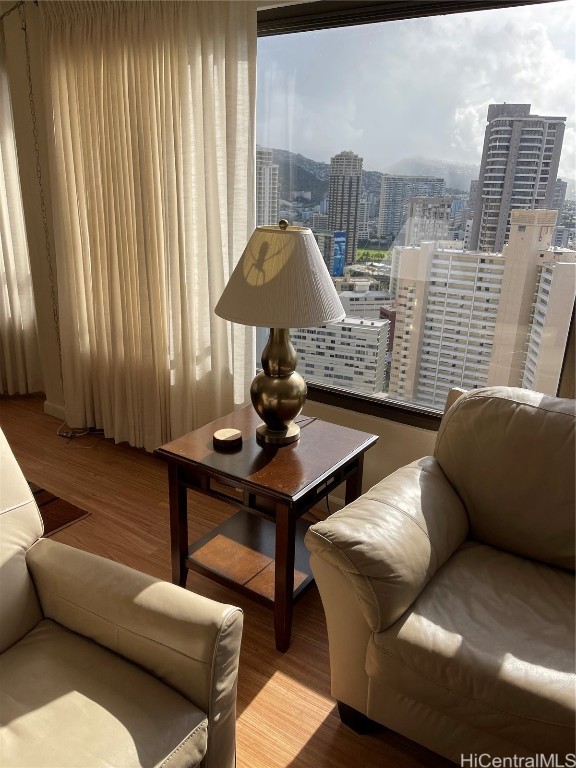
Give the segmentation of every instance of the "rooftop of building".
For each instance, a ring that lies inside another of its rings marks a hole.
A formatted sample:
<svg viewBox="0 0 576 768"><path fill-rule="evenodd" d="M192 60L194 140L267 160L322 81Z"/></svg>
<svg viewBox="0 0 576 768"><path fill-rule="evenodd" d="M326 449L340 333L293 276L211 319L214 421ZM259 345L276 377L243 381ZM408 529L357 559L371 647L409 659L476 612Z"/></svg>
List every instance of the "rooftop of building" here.
<svg viewBox="0 0 576 768"><path fill-rule="evenodd" d="M390 320L385 319L370 319L347 316L345 318L337 323L333 323L332 325L336 325L363 326L368 326L381 327Z"/></svg>
<svg viewBox="0 0 576 768"><path fill-rule="evenodd" d="M339 298L369 298L374 301L383 300L387 300L391 297L388 291L367 290L367 291L344 290L339 293Z"/></svg>
<svg viewBox="0 0 576 768"><path fill-rule="evenodd" d="M576 264L576 251L572 249L567 248L551 247L540 254L546 262L551 262L569 264Z"/></svg>
<svg viewBox="0 0 576 768"><path fill-rule="evenodd" d="M485 258L502 258L503 254L500 252L494 252L467 250L461 247L452 247L448 245L442 245L433 241L423 241L420 245L400 246L395 246L394 249L400 251L417 249L424 245L431 246L433 251L438 253L455 254L459 254L472 257Z"/></svg>

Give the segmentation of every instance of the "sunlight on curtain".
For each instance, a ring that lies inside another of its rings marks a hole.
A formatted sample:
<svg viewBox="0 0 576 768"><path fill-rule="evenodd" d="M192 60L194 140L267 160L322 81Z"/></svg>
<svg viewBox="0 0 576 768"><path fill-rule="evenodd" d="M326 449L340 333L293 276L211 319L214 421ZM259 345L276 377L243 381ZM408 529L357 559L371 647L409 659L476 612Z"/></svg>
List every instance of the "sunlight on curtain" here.
<svg viewBox="0 0 576 768"><path fill-rule="evenodd" d="M3 26L0 21L0 394L23 394L43 390L43 383L38 344L35 308L23 211L9 84L7 71L4 32Z"/></svg>
<svg viewBox="0 0 576 768"><path fill-rule="evenodd" d="M250 2L72 2L40 3L43 18L45 91L53 133L49 138L51 179L54 210L66 418L71 427L95 425L119 441L152 449L245 403L254 371L253 329L225 323L212 311L254 227L254 129L256 45L256 5Z"/></svg>

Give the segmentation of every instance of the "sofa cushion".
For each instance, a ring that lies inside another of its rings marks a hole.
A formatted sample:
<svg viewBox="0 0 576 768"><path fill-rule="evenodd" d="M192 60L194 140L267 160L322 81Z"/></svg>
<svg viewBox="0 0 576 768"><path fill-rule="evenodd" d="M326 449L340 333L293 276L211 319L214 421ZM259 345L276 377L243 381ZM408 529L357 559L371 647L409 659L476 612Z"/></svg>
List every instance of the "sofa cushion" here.
<svg viewBox="0 0 576 768"><path fill-rule="evenodd" d="M575 566L575 546L576 432L575 400L554 398L522 389L502 387L491 387L470 392L460 397L443 418L436 440L435 454L446 476L463 501L470 521L470 536L485 543L547 563L572 570Z"/></svg>
<svg viewBox="0 0 576 768"><path fill-rule="evenodd" d="M35 590L27 568L25 557L27 549L43 534L43 524L33 495L3 434L0 430L0 566L2 582L2 593L0 601L0 653L19 640L42 619L42 614Z"/></svg>
<svg viewBox="0 0 576 768"><path fill-rule="evenodd" d="M377 705L378 695L385 695L385 685L488 733L495 733L512 743L540 752L573 751L575 704L574 579L569 573L474 542L464 544L437 573L406 615L385 631L374 635L367 655L367 671L370 676L369 710Z"/></svg>
<svg viewBox="0 0 576 768"><path fill-rule="evenodd" d="M0 657L0 693L2 700L0 742L0 763L3 768L41 766L45 768L90 768L119 766L118 756L122 754L122 768L134 766L177 768L199 765L206 751L207 739L207 719L205 713L193 707L188 700L135 665L49 620L43 620L38 626Z"/></svg>

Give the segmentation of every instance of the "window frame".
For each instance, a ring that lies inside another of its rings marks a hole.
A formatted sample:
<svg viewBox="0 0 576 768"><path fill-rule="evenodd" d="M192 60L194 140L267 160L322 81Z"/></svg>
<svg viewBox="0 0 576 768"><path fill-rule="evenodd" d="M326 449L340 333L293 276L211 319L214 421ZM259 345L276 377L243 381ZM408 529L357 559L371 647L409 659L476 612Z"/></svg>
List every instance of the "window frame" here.
<svg viewBox="0 0 576 768"><path fill-rule="evenodd" d="M311 0L287 5L259 8L257 12L257 37L263 37L406 19L529 5L541 5L548 2L565 2L565 0ZM325 384L307 381L309 400L437 432L442 416L441 411L414 403L373 396ZM576 303L571 318L557 394L561 397L575 398L576 363L574 349Z"/></svg>
<svg viewBox="0 0 576 768"><path fill-rule="evenodd" d="M488 0L313 0L301 2L297 1L287 5L259 8L257 14L257 32L259 37L348 26L456 13L468 12L527 5L538 5L548 2L561 2L566 0Z"/></svg>

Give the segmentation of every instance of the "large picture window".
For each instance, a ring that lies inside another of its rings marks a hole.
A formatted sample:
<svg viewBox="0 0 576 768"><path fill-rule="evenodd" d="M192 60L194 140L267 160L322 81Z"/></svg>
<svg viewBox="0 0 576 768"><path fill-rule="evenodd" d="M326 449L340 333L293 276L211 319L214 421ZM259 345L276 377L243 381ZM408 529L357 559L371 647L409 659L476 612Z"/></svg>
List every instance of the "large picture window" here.
<svg viewBox="0 0 576 768"><path fill-rule="evenodd" d="M329 28L274 35L269 26L259 39L257 116L258 210L312 228L347 313L344 321L321 329L295 329L292 335L299 357L299 367L312 388L338 390L389 406L402 406L432 414L441 412L450 387L521 386L556 395L561 377L576 292L575 211L575 105L572 85L574 66L574 4L560 1L337 27L332 17Z"/></svg>

